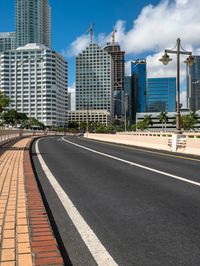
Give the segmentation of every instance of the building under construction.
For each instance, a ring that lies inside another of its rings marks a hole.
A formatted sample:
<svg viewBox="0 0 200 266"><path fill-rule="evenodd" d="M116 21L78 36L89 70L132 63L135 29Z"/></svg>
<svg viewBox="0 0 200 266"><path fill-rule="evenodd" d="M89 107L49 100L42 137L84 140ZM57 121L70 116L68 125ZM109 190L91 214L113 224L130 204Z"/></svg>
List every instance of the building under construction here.
<svg viewBox="0 0 200 266"><path fill-rule="evenodd" d="M117 42L116 44L114 37L114 32L113 35L113 41L107 44L104 48L112 57L113 58L114 78L114 93L113 97L114 103L114 117L117 119L123 119L124 113L124 86L125 66L125 60L124 62L125 52L121 50L120 46Z"/></svg>

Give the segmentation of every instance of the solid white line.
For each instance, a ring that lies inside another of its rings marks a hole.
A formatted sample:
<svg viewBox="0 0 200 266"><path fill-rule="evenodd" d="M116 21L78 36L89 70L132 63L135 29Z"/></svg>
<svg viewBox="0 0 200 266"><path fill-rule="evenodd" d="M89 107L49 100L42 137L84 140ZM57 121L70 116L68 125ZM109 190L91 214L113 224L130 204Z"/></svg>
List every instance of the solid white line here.
<svg viewBox="0 0 200 266"><path fill-rule="evenodd" d="M59 184L56 179L53 175L44 161L40 153L38 145L39 140L37 140L36 145L36 150L37 156L42 168L60 200L66 211L74 224L80 235L90 251L94 259L97 263L98 265L103 266L116 266L118 265L110 255L100 241L92 230L78 211L74 205L65 192Z"/></svg>
<svg viewBox="0 0 200 266"><path fill-rule="evenodd" d="M63 141L64 141L68 143L78 147L89 151L106 157L119 161L141 168L145 169L146 170L158 173L176 179L198 186L200 186L200 183L184 178L174 175L173 175L169 173L157 170L153 168L147 167L143 165L139 164L126 160L120 158L104 153L91 149L81 145L75 143L67 140L63 137L62 136Z"/></svg>

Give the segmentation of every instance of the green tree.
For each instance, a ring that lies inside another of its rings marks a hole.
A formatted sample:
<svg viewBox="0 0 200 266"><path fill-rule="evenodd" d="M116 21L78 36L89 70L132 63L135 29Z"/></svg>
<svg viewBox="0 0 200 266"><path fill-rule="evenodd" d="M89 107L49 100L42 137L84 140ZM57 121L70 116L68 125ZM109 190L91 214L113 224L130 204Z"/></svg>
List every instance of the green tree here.
<svg viewBox="0 0 200 266"><path fill-rule="evenodd" d="M198 115L196 112L197 111L192 111L191 113L190 111L190 116L197 124L199 116Z"/></svg>
<svg viewBox="0 0 200 266"><path fill-rule="evenodd" d="M68 124L68 128L71 129L78 129L79 127L79 126L78 122L74 121L73 122L69 122Z"/></svg>
<svg viewBox="0 0 200 266"><path fill-rule="evenodd" d="M46 126L41 122L35 118L31 117L30 117L26 123L26 126L24 127L31 129L38 129L45 130Z"/></svg>
<svg viewBox="0 0 200 266"><path fill-rule="evenodd" d="M189 115L185 115L181 116L180 122L181 126L181 128L184 128L182 129L187 130L194 129L195 125L196 125L197 121L193 116L192 117L190 113Z"/></svg>
<svg viewBox="0 0 200 266"><path fill-rule="evenodd" d="M146 115L144 118L144 120L147 124L149 127L149 125L153 125L152 115Z"/></svg>
<svg viewBox="0 0 200 266"><path fill-rule="evenodd" d="M0 92L0 115L5 109L5 108L9 106L10 102L10 101L9 97L5 95L1 90Z"/></svg>
<svg viewBox="0 0 200 266"><path fill-rule="evenodd" d="M15 126L15 128L20 120L20 115L16 110L12 109L13 110L10 110L6 112L3 113L2 116L1 116L5 124L13 126Z"/></svg>
<svg viewBox="0 0 200 266"><path fill-rule="evenodd" d="M87 127L87 123L82 121L81 123L80 121L80 131L85 132Z"/></svg>
<svg viewBox="0 0 200 266"><path fill-rule="evenodd" d="M98 125L96 131L98 133L107 133L107 129L105 125L101 123L98 123Z"/></svg>
<svg viewBox="0 0 200 266"><path fill-rule="evenodd" d="M147 129L149 125L147 120L143 119L142 121L138 121L136 125L136 128L143 131L143 130Z"/></svg>
<svg viewBox="0 0 200 266"><path fill-rule="evenodd" d="M166 128L166 124L168 120L167 112L161 112L158 116L159 122L163 123L162 124L162 131L164 126L165 124L165 130Z"/></svg>
<svg viewBox="0 0 200 266"><path fill-rule="evenodd" d="M132 131L136 131L136 124L132 124L130 127L131 132Z"/></svg>

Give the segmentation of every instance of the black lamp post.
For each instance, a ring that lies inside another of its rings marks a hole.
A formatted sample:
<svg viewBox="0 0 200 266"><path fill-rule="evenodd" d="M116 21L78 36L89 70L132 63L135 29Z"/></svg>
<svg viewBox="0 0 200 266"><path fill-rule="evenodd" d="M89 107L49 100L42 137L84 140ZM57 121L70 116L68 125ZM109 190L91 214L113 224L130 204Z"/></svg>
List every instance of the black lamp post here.
<svg viewBox="0 0 200 266"><path fill-rule="evenodd" d="M190 67L193 65L194 61L194 57L192 56L192 52L189 52L183 49L181 45L181 41L178 37L175 48L170 50L168 49L167 48L164 52L164 54L161 59L158 59L165 65L166 65L173 60L169 57L168 53L175 54L177 55L177 92L176 96L177 100L176 113L177 111L176 118L176 134L180 134L182 133L180 123L180 55L188 55L188 57L185 62Z"/></svg>

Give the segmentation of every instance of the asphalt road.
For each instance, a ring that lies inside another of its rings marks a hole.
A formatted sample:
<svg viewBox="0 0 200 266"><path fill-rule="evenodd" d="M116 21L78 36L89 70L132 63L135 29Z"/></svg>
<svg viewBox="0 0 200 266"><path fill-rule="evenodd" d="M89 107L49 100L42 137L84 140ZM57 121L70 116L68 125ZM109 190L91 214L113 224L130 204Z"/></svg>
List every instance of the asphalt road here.
<svg viewBox="0 0 200 266"><path fill-rule="evenodd" d="M71 143L64 141L59 137L49 137L40 140L38 145L41 156L60 185L106 250L118 265L126 266L139 265L145 266L176 265L186 265L191 266L200 265L200 183L200 158L159 151L147 150L98 142L75 137L65 137ZM38 160L34 143L32 153L33 161L38 178L44 193L58 238L62 247L63 254L67 265L89 266L97 265L96 261L86 245L76 227L63 206L52 186L49 182ZM198 183L194 184L184 182L190 180ZM180 180L173 177L174 175L184 179ZM83 147L73 145L73 143L83 146ZM161 171L165 173L156 172L153 170ZM149 167L147 169L141 167Z"/></svg>

